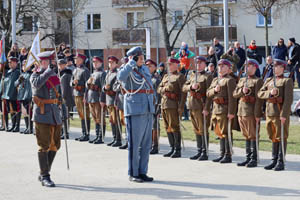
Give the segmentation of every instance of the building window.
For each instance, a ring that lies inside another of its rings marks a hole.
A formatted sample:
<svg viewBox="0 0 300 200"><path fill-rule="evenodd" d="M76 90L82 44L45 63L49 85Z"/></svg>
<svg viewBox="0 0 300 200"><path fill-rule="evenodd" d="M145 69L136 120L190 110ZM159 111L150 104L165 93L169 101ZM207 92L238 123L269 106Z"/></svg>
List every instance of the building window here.
<svg viewBox="0 0 300 200"><path fill-rule="evenodd" d="M127 12L126 17L126 27L128 28L132 28L136 26L143 26L144 18L144 12Z"/></svg>
<svg viewBox="0 0 300 200"><path fill-rule="evenodd" d="M213 8L211 9L210 24L212 26L223 26L224 24L223 9L221 8ZM231 23L231 11L232 10L228 9L228 25L232 24Z"/></svg>
<svg viewBox="0 0 300 200"><path fill-rule="evenodd" d="M101 14L87 14L87 24L86 29L89 31L97 30L101 30Z"/></svg>
<svg viewBox="0 0 300 200"><path fill-rule="evenodd" d="M260 14L262 13L257 13L257 26L259 27L263 27L265 24L265 19L263 15ZM271 9L267 20L268 26L272 26L272 12Z"/></svg>
<svg viewBox="0 0 300 200"><path fill-rule="evenodd" d="M176 28L180 28L182 26L183 20L183 12L182 10L178 10L174 12L174 26L176 23Z"/></svg>
<svg viewBox="0 0 300 200"><path fill-rule="evenodd" d="M23 17L23 31L34 32L36 32L38 29L37 25L38 19L35 15L34 17L32 16L25 16L27 17Z"/></svg>

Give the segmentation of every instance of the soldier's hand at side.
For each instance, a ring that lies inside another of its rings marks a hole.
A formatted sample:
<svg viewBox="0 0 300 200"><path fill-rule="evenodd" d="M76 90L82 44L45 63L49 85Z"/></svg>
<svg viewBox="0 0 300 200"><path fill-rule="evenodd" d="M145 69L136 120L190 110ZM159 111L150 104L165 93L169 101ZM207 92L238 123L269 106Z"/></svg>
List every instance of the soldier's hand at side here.
<svg viewBox="0 0 300 200"><path fill-rule="evenodd" d="M290 59L289 61L288 59L288 64L291 65L292 64Z"/></svg>
<svg viewBox="0 0 300 200"><path fill-rule="evenodd" d="M281 123L282 124L284 124L286 120L286 118L282 117L280 117Z"/></svg>
<svg viewBox="0 0 300 200"><path fill-rule="evenodd" d="M110 90L110 85L105 85L105 90Z"/></svg>
<svg viewBox="0 0 300 200"><path fill-rule="evenodd" d="M260 122L260 118L255 118L256 122L259 123Z"/></svg>
<svg viewBox="0 0 300 200"><path fill-rule="evenodd" d="M227 116L229 120L232 120L234 117L234 115L232 114L228 114Z"/></svg>
<svg viewBox="0 0 300 200"><path fill-rule="evenodd" d="M203 110L202 114L206 117L207 115L208 117L209 112L207 110Z"/></svg>
<svg viewBox="0 0 300 200"><path fill-rule="evenodd" d="M172 84L168 84L165 86L166 90L166 91L170 91L170 92L174 90L174 88Z"/></svg>
<svg viewBox="0 0 300 200"><path fill-rule="evenodd" d="M93 79L94 78L90 77L87 82L89 84L91 84L93 80Z"/></svg>
<svg viewBox="0 0 300 200"><path fill-rule="evenodd" d="M216 88L215 86L214 90L216 93L220 92L220 85L216 85Z"/></svg>
<svg viewBox="0 0 300 200"><path fill-rule="evenodd" d="M276 96L278 93L278 89L277 88L273 88L271 91L271 95L274 96Z"/></svg>
<svg viewBox="0 0 300 200"><path fill-rule="evenodd" d="M197 90L199 88L199 84L197 83L196 83L192 85L192 89L195 90Z"/></svg>
<svg viewBox="0 0 300 200"><path fill-rule="evenodd" d="M243 87L243 90L242 90L244 94L248 94L249 92L249 88L245 87Z"/></svg>
<svg viewBox="0 0 300 200"><path fill-rule="evenodd" d="M103 109L106 105L104 102L100 102L100 105Z"/></svg>
<svg viewBox="0 0 300 200"><path fill-rule="evenodd" d="M73 82L74 85L77 85L78 84L78 80L75 79Z"/></svg>

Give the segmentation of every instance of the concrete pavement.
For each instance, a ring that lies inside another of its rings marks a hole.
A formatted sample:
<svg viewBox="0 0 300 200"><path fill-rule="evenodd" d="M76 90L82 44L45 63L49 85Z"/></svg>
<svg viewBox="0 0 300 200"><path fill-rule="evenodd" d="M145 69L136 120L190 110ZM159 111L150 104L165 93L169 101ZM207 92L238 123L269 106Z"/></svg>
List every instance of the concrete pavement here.
<svg viewBox="0 0 300 200"><path fill-rule="evenodd" d="M280 172L263 170L263 166L268 164L271 156L271 152L260 152L261 162L259 167L251 169L237 167L235 163L244 159L244 149L234 148L233 164L221 164L210 161L192 161L187 158L195 152L195 142L185 141L185 150L182 158L177 159L163 158L162 154L169 150L166 138L161 138L161 154L150 157L149 174L155 178L154 183L133 183L128 181L127 170L127 151L103 145L93 145L86 142L79 142L68 139L70 163L70 171L66 169L65 149L64 142L54 162L51 175L57 186L56 188L44 188L37 180L38 173L37 148L36 141L34 135L23 135L16 133L0 132L0 200L56 200L60 199L85 200L103 199L107 200L114 199L146 200L165 199L252 199L300 199L300 155L287 155L287 170ZM210 144L210 160L218 155L218 145ZM72 138L78 137L80 129L71 128ZM112 138L105 138L107 143Z"/></svg>

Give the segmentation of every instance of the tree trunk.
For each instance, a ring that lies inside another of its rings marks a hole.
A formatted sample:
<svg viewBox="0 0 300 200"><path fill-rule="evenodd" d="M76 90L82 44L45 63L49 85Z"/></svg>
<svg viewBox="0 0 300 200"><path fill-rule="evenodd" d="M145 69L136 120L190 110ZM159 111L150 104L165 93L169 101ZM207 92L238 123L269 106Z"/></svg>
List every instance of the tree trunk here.
<svg viewBox="0 0 300 200"><path fill-rule="evenodd" d="M269 41L268 36L268 15L266 16L264 16L265 22L265 57L266 59L269 54L269 50L268 39Z"/></svg>
<svg viewBox="0 0 300 200"><path fill-rule="evenodd" d="M68 20L69 28L69 39L70 49L73 49L73 32L72 19L70 19Z"/></svg>

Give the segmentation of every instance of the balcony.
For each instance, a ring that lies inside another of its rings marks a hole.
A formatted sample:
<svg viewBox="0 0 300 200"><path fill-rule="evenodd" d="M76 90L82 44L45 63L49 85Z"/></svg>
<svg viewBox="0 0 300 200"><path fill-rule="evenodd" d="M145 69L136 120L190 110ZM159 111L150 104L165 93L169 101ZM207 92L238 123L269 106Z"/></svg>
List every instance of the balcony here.
<svg viewBox="0 0 300 200"><path fill-rule="evenodd" d="M223 6L223 0L209 0L205 1L202 1L201 4L206 5L217 5L222 4ZM237 0L228 0L228 4L233 4L237 3Z"/></svg>
<svg viewBox="0 0 300 200"><path fill-rule="evenodd" d="M112 39L114 44L125 45L142 45L146 43L146 30L144 29L113 29L112 32Z"/></svg>
<svg viewBox="0 0 300 200"><path fill-rule="evenodd" d="M222 26L203 26L201 27L197 27L196 30L196 40L199 42L206 42L210 41L215 37L216 37L220 40L224 40L224 27ZM236 25L229 25L229 33L228 31L229 36L229 40L237 40L237 29Z"/></svg>
<svg viewBox="0 0 300 200"><path fill-rule="evenodd" d="M112 7L117 8L140 8L149 7L149 2L147 1L131 0L112 0Z"/></svg>
<svg viewBox="0 0 300 200"><path fill-rule="evenodd" d="M70 10L72 9L72 0L55 0L54 3L54 9L55 11Z"/></svg>

